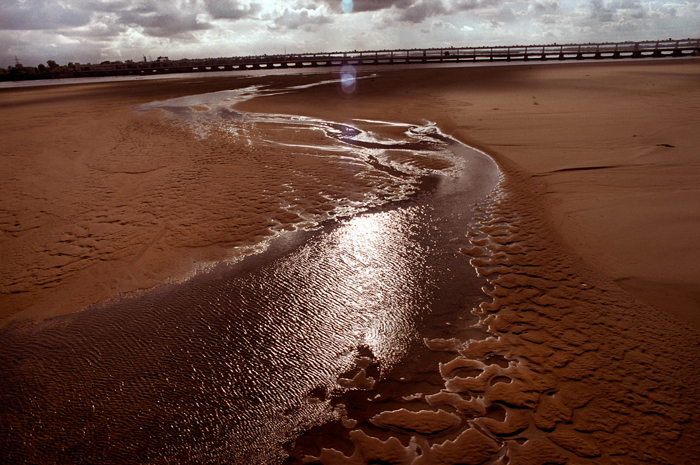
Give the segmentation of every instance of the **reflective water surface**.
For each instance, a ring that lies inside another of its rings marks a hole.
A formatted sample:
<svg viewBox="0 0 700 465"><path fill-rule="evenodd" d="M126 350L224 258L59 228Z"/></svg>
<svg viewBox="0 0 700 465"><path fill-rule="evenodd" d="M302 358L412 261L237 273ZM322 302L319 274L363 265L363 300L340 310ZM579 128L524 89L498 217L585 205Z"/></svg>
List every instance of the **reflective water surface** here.
<svg viewBox="0 0 700 465"><path fill-rule="evenodd" d="M377 380L401 363L426 334L461 310L461 306L479 298L482 283L458 250L465 244L472 205L490 192L499 176L491 159L444 136L431 126L417 127L374 121L339 123L290 116L238 114L232 108L231 96L209 95L177 104L170 102L155 106L186 120L203 138L214 124L237 137L249 137L254 128L264 126L268 144L290 147L311 146L329 156L346 157L350 163L368 166L391 181L380 194L362 199L337 199L336 211L271 240L265 251L232 264L224 264L184 282L161 287L144 294L36 325L5 330L0 335L0 458L3 463L279 463L284 457L284 446L307 429L341 416L330 400L355 388L371 390ZM296 137L297 131L320 133L321 137Z"/></svg>

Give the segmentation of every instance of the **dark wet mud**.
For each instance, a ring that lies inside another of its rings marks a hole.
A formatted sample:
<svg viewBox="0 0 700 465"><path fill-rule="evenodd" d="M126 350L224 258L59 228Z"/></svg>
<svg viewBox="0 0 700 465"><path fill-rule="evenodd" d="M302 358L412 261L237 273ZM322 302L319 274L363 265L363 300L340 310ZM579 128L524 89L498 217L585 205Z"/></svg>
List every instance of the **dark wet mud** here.
<svg viewBox="0 0 700 465"><path fill-rule="evenodd" d="M313 427L348 418L348 411L363 405L338 405L341 396L369 392L390 373L403 370L408 377L421 370L416 357L431 356L422 340L442 334L480 332L471 327L479 320L469 311L482 298L484 281L459 251L468 245L467 226L472 220L474 206L492 191L498 180L498 171L490 158L443 136L432 126L406 128L381 138L353 125L299 119L294 124L322 132L324 148L367 166L395 184L369 201L351 202L339 200L331 218L317 218L295 232L281 233L267 244L265 251L234 263L223 263L188 280L35 325L13 325L0 333L0 447L3 463L280 463L287 455L290 442ZM292 135L290 118L225 114L223 119L231 130L242 120ZM212 122L191 119L203 132ZM390 127L378 122L364 122L365 126ZM397 142L395 133L410 130ZM188 119L190 110L179 110Z"/></svg>
<svg viewBox="0 0 700 465"><path fill-rule="evenodd" d="M521 177L508 173L489 204L477 208L476 220L468 234L470 244L461 251L488 283L483 289L488 297L470 312L479 319L473 327L425 338L423 350L416 348L409 364L399 366L369 391L344 393L337 402L347 415L340 422L312 430L291 445L289 463L330 464L367 464L386 463L406 465L468 464L472 465L621 464L690 464L698 462L698 374L688 361L697 359L700 349L697 334L618 288L613 282L583 266L559 241L539 216L536 192Z"/></svg>

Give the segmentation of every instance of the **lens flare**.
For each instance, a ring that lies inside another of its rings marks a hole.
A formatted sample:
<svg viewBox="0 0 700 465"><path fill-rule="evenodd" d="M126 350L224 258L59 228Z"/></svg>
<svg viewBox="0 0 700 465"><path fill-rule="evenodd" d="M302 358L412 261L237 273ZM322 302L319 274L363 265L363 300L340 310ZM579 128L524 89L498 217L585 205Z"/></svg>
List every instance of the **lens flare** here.
<svg viewBox="0 0 700 465"><path fill-rule="evenodd" d="M346 64L341 67L340 75L341 73L340 81L342 90L344 93L349 95L355 93L357 87L356 76L356 71L354 67L350 64Z"/></svg>

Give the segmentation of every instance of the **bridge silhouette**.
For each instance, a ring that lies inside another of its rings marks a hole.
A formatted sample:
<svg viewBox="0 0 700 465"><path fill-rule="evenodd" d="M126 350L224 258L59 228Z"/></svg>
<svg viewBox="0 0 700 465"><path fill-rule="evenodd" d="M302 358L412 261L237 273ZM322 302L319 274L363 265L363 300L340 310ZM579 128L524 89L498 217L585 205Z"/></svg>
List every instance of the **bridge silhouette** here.
<svg viewBox="0 0 700 465"><path fill-rule="evenodd" d="M700 39L581 44L521 46L441 48L384 50L320 53L310 53L219 58L170 60L161 58L155 61L93 64L78 64L73 75L79 77L126 75L146 75L174 73L295 68L352 65L356 66L371 65L488 62L542 60L567 60L645 58L700 56Z"/></svg>

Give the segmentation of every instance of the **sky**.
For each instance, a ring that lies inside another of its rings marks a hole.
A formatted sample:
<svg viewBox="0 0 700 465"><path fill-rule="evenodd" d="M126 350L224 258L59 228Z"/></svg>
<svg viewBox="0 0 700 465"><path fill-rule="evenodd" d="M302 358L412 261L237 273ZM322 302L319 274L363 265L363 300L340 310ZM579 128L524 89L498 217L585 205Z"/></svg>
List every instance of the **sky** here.
<svg viewBox="0 0 700 465"><path fill-rule="evenodd" d="M578 1L436 0L52 0L0 0L0 67L15 65L15 58L25 66L34 66L52 59L60 64L151 59L163 56L173 59L242 56L268 54L386 49L602 42L700 38L700 0L681 1L593 0Z"/></svg>

